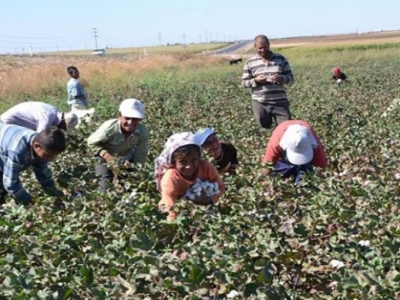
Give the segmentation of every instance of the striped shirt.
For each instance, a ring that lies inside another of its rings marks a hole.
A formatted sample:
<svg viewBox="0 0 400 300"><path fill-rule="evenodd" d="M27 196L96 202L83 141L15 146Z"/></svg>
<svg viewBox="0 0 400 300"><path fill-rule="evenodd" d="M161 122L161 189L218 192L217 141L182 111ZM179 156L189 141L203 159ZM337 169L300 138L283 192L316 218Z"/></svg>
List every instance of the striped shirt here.
<svg viewBox="0 0 400 300"><path fill-rule="evenodd" d="M47 162L41 161L34 157L34 153L32 147L33 140L37 132L19 126L0 124L0 173L2 177L2 188L13 197L17 203L28 203L33 198L23 187L19 177L21 172L31 166L32 166L36 177L44 190L55 185L49 168Z"/></svg>
<svg viewBox="0 0 400 300"><path fill-rule="evenodd" d="M251 88L252 92L252 99L262 103L285 105L289 104L284 84L288 84L293 82L293 75L289 64L285 58L279 54L273 53L269 61L265 61L261 56L257 55L247 60L244 66L242 77L242 86L246 88ZM282 76L283 80L282 84L277 84L272 82L258 83L253 79L259 75L265 75L268 79L275 74L278 74Z"/></svg>
<svg viewBox="0 0 400 300"><path fill-rule="evenodd" d="M8 124L21 126L39 132L53 126L58 126L61 122L62 113L59 112L57 108L49 104L41 102L30 101L17 104L2 114L0 118L4 124Z"/></svg>
<svg viewBox="0 0 400 300"><path fill-rule="evenodd" d="M139 124L135 131L126 138L125 137L121 130L121 125L119 119L112 119L103 123L87 140L88 146L91 148L95 155L103 156L107 152L113 156L126 156L131 155L133 159L133 163L137 163L144 164L147 154L149 146L149 133L147 128L143 124Z"/></svg>

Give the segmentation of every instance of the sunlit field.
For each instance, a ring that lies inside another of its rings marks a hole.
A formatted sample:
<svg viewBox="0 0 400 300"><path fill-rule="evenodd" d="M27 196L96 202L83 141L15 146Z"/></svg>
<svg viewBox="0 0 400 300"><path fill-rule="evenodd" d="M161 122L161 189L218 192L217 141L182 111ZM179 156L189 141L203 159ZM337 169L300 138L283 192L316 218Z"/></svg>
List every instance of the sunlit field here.
<svg viewBox="0 0 400 300"><path fill-rule="evenodd" d="M0 83L1 112L18 102L29 100L45 101L66 109L67 66L78 66L89 96L89 101L98 114L95 124L82 127L70 138L68 151L51 164L54 176L67 195L77 188L85 193L83 198L70 198L65 211L54 211L52 199L44 195L30 172L24 174L23 183L37 197L34 208L16 207L9 198L6 214L0 217L0 299L226 299L237 291L239 299L400 299L400 223L398 207L400 190L399 143L400 132L399 107L394 99L399 98L400 66L398 45L383 47L350 45L319 48L276 48L290 61L296 82L287 89L293 115L312 124L324 144L330 164L320 177L309 175L300 188L277 178L261 178L261 159L272 131L258 128L253 118L249 92L240 86L243 63L230 66L227 58L188 53L140 58L134 55L120 57L0 57ZM228 189L214 209L214 216L206 214L205 209L183 200L178 204L179 218L171 224L157 209L159 198L153 179L154 160L169 135L181 131L192 131L204 126L212 126L222 139L231 141L239 151L240 169L236 177L222 177ZM123 184L132 190L127 194L120 185L105 195L97 194L93 158L86 148L86 139L104 120L115 117L120 101L132 97L142 100L146 107L147 117L145 122L151 133L151 146L146 166ZM331 81L331 69L339 65L350 80L338 86Z"/></svg>
<svg viewBox="0 0 400 300"><path fill-rule="evenodd" d="M118 48L112 48L106 49L106 55L122 55L126 54L147 55L155 54L162 55L178 53L186 52L193 53L199 53L216 50L229 45L229 43L202 43L200 44L190 44L184 45L180 44L174 45L167 45L144 47ZM90 55L92 54L93 50L88 50L66 51L48 52L40 53L43 55L71 55L75 56Z"/></svg>

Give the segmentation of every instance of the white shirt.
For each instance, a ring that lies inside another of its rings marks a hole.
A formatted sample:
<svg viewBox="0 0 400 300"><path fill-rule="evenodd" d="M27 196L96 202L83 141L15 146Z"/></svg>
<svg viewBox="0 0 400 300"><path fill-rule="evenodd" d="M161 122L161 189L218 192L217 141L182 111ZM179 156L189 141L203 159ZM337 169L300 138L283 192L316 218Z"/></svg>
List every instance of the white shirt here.
<svg viewBox="0 0 400 300"><path fill-rule="evenodd" d="M62 113L59 112L57 108L47 103L30 101L21 103L14 106L2 114L0 117L1 122L8 124L16 125L31 129L35 131L40 132L44 130L53 126L57 126L60 124L61 120Z"/></svg>

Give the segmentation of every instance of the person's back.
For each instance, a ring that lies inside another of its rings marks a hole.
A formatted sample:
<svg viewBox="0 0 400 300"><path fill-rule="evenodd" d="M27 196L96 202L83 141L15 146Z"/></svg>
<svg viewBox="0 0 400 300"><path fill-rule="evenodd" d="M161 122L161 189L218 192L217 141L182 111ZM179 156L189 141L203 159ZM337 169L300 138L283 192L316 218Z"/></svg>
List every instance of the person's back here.
<svg viewBox="0 0 400 300"><path fill-rule="evenodd" d="M31 156L29 152L23 152L20 150L25 149L29 146L32 139L35 136L36 132L30 129L26 128L9 125L8 126L4 124L5 125L0 125L0 167L4 172L4 167L6 162L11 156L20 162L22 169L25 169L27 167L26 163L30 160Z"/></svg>
<svg viewBox="0 0 400 300"><path fill-rule="evenodd" d="M39 132L49 127L54 126L58 126L61 121L62 115L57 108L47 103L32 101L17 104L2 114L0 117L2 123L21 126Z"/></svg>

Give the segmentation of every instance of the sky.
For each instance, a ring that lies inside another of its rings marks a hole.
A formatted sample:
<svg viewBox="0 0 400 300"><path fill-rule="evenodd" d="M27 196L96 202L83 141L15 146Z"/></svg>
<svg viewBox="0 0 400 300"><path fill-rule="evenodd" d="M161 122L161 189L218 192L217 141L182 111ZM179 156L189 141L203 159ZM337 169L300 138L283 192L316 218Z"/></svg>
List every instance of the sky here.
<svg viewBox="0 0 400 300"><path fill-rule="evenodd" d="M98 48L141 47L180 43L193 43L217 41L249 40L260 34L264 34L271 38L364 32L379 30L391 30L400 29L400 0L274 0L124 0L0 0L0 53L28 53L31 48L33 52L90 49Z"/></svg>

